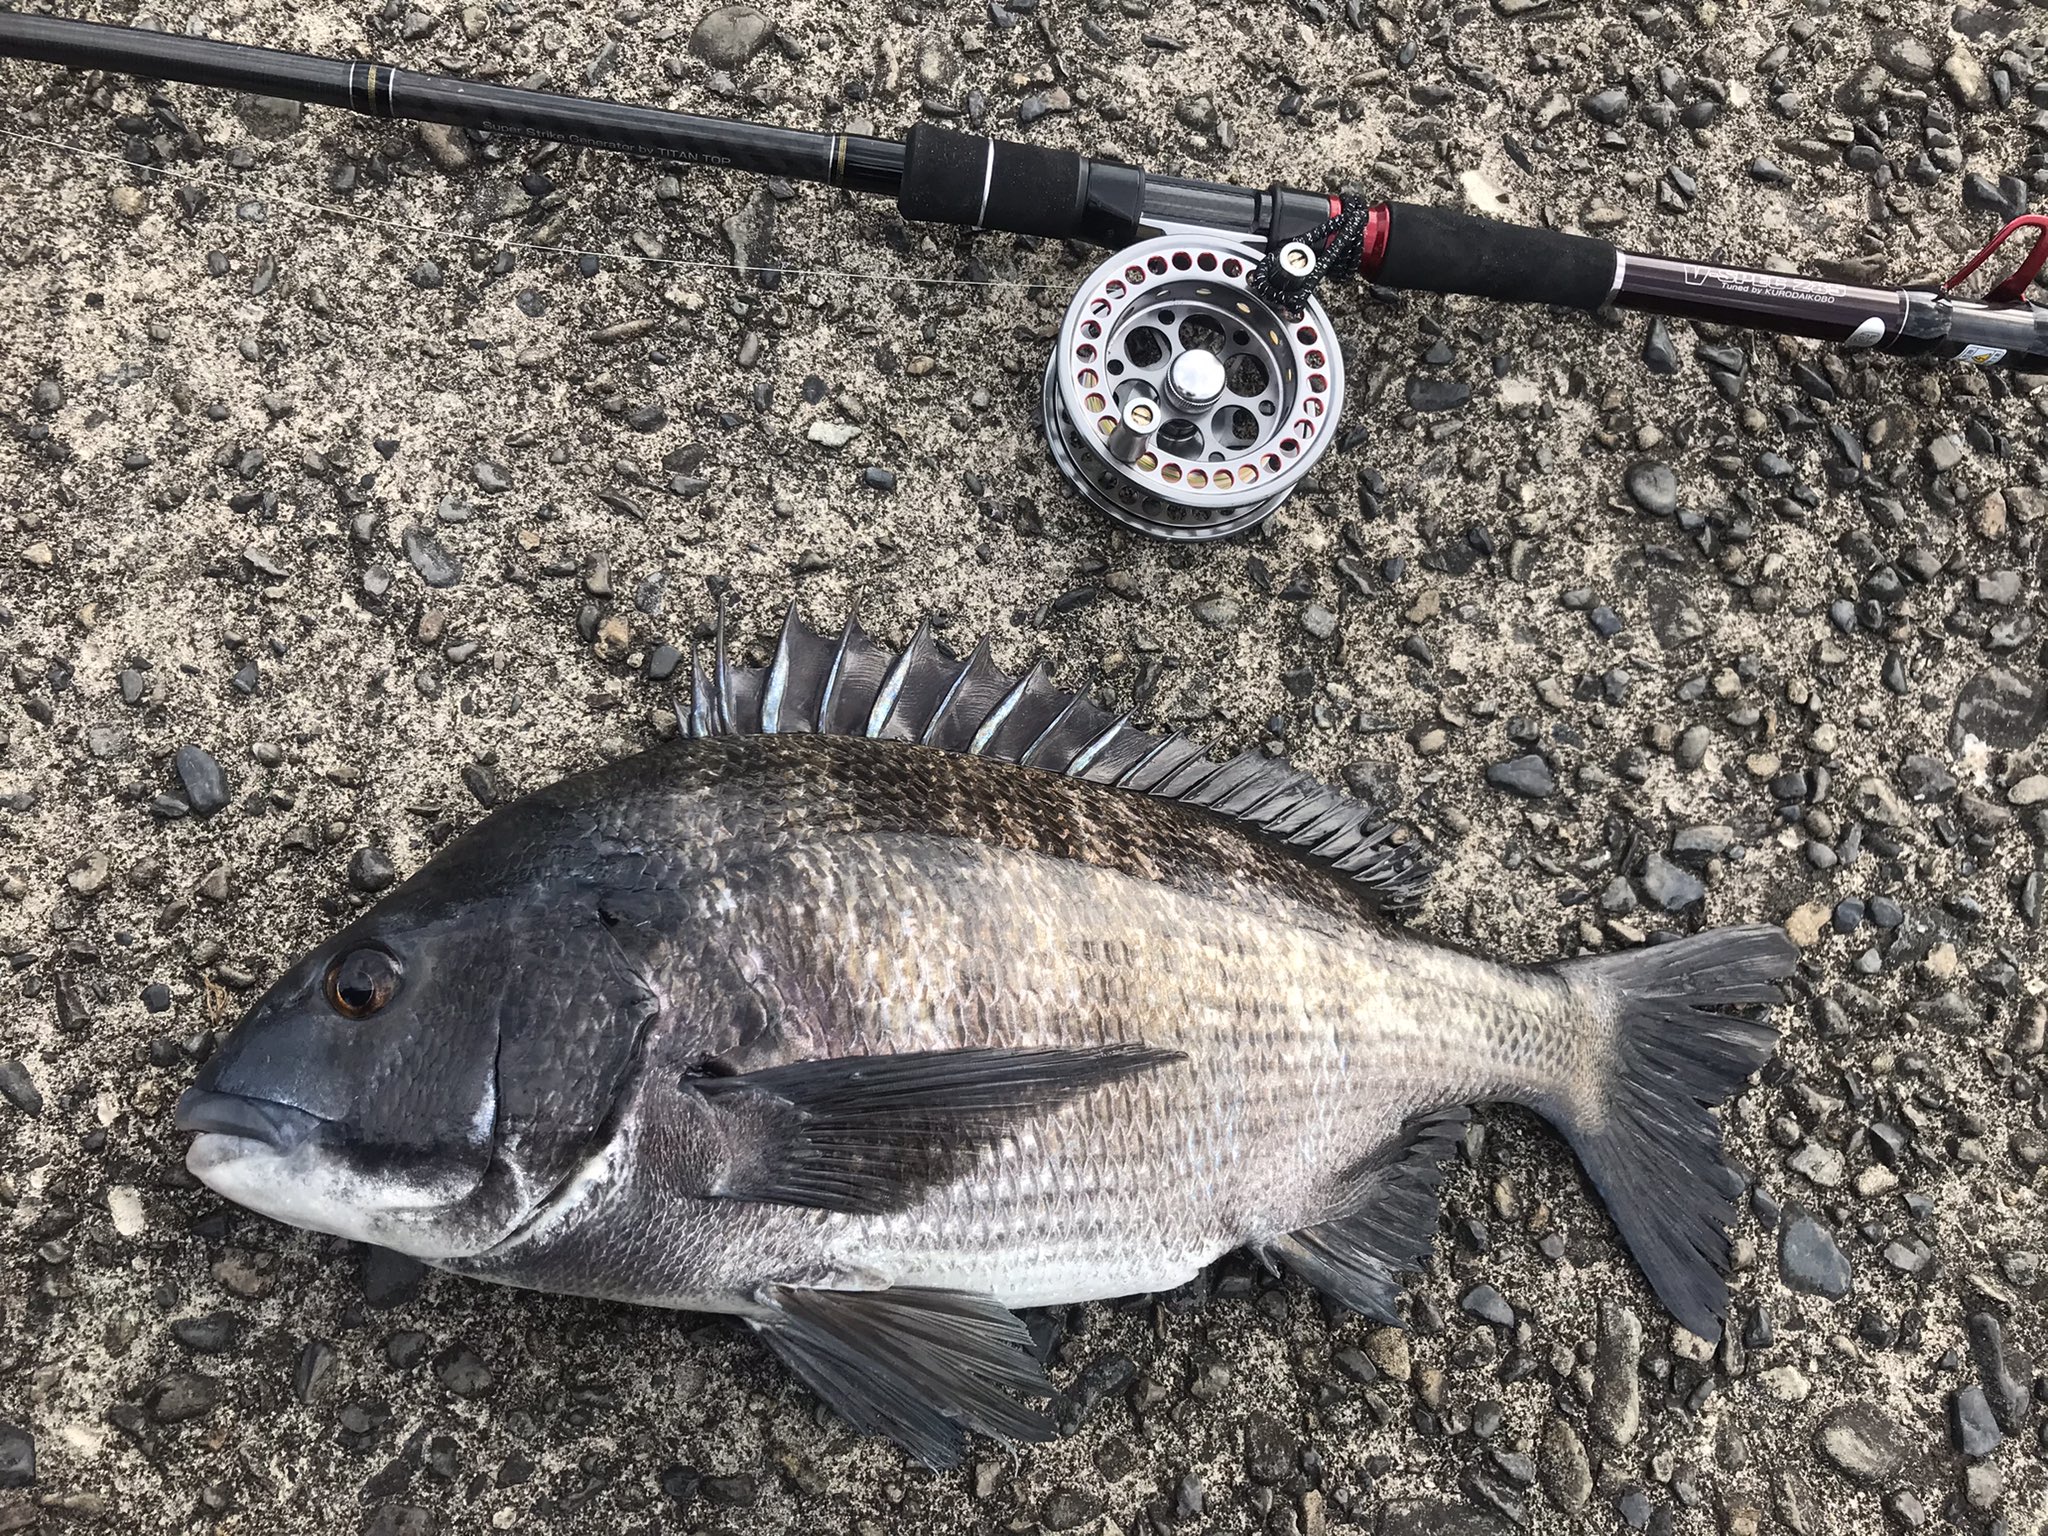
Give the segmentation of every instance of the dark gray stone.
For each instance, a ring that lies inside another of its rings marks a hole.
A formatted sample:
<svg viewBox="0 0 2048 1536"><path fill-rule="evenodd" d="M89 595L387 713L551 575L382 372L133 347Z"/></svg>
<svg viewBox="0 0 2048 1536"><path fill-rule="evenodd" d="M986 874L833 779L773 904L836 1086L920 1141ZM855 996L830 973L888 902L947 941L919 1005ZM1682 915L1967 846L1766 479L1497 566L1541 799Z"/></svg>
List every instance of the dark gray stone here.
<svg viewBox="0 0 2048 1536"><path fill-rule="evenodd" d="M1929 45L1912 33L1887 28L1876 33L1873 39L1873 55L1879 64L1898 77L1916 83L1932 81L1938 68L1938 60Z"/></svg>
<svg viewBox="0 0 2048 1536"><path fill-rule="evenodd" d="M25 1430L11 1423L0 1421L0 1488L18 1488L32 1485L36 1477L35 1445L32 1436Z"/></svg>
<svg viewBox="0 0 2048 1536"><path fill-rule="evenodd" d="M1644 895L1666 913L1679 913L1704 901L1707 886L1698 876L1666 859L1661 853L1651 853L1646 860L1639 881Z"/></svg>
<svg viewBox="0 0 2048 1536"><path fill-rule="evenodd" d="M1568 1421L1554 1415L1545 1421L1538 1441L1538 1466L1540 1480L1545 1494L1560 1511L1568 1515L1582 1512L1594 1493L1594 1480L1584 1443Z"/></svg>
<svg viewBox="0 0 2048 1536"><path fill-rule="evenodd" d="M387 1248L369 1246L364 1249L361 1272L361 1284L366 1304L373 1309L385 1309L405 1304L417 1296L427 1274L427 1266L415 1259Z"/></svg>
<svg viewBox="0 0 2048 1536"><path fill-rule="evenodd" d="M1680 361L1668 326L1664 318L1660 316L1653 318L1645 338L1641 356L1646 367L1653 373L1668 376L1677 373Z"/></svg>
<svg viewBox="0 0 2048 1536"><path fill-rule="evenodd" d="M1631 498L1644 512L1668 517L1678 510L1678 482L1676 473L1672 466L1660 460L1644 458L1636 460L1628 466L1624 476L1624 487Z"/></svg>
<svg viewBox="0 0 2048 1536"><path fill-rule="evenodd" d="M1641 1429L1640 1359L1642 1346L1641 1322L1632 1310L1614 1301L1602 1301L1599 1305L1593 1367L1593 1390L1588 1412L1588 1425L1599 1438L1618 1449L1630 1445Z"/></svg>
<svg viewBox="0 0 2048 1536"><path fill-rule="evenodd" d="M1614 126L1620 122L1628 108L1628 94L1625 88L1620 86L1612 86L1582 98L1581 106L1587 115L1603 125Z"/></svg>
<svg viewBox="0 0 2048 1536"><path fill-rule="evenodd" d="M193 814L203 817L213 814L229 804L230 790L224 768L213 755L194 743L180 747L173 763L186 801Z"/></svg>
<svg viewBox="0 0 2048 1536"><path fill-rule="evenodd" d="M1428 413L1458 409L1470 402L1471 386L1464 380L1443 375L1419 374L1409 376L1405 385L1405 399L1411 410Z"/></svg>
<svg viewBox="0 0 2048 1536"><path fill-rule="evenodd" d="M2048 679L2036 678L2016 668L1991 666L1965 680L1955 702L1949 736L1950 749L1961 752L1972 737L1993 748L2016 749L2026 746L2048 731Z"/></svg>
<svg viewBox="0 0 2048 1536"><path fill-rule="evenodd" d="M1956 1450L1967 1457L1980 1458L1990 1455L2002 1442L2004 1435L1992 1411L1987 1395L1981 1386L1970 1385L1951 1394L1947 1405L1951 1442Z"/></svg>
<svg viewBox="0 0 2048 1536"><path fill-rule="evenodd" d="M1527 798L1536 799L1548 797L1556 792L1556 781L1550 765L1538 754L1530 753L1488 767L1485 774L1486 782L1493 787Z"/></svg>
<svg viewBox="0 0 2048 1536"><path fill-rule="evenodd" d="M1516 1320L1514 1310L1493 1284L1483 1282L1470 1288L1461 1299L1460 1305L1468 1314L1500 1327L1512 1327Z"/></svg>
<svg viewBox="0 0 2048 1536"><path fill-rule="evenodd" d="M1851 1481L1867 1484L1881 1484L1894 1476L1903 1463L1906 1451L1905 1438L1897 1424L1869 1402L1852 1402L1836 1409L1823 1418L1815 1433L1815 1446L1820 1455Z"/></svg>
<svg viewBox="0 0 2048 1536"><path fill-rule="evenodd" d="M44 1100L23 1063L17 1058L0 1058L0 1095L23 1114L31 1118L40 1117L44 1107Z"/></svg>
<svg viewBox="0 0 2048 1536"><path fill-rule="evenodd" d="M241 1338L242 1320L233 1313L217 1311L198 1316L173 1320L169 1327L173 1338L189 1352L201 1355L221 1355L233 1350Z"/></svg>
<svg viewBox="0 0 2048 1536"><path fill-rule="evenodd" d="M396 868L388 855L378 848L360 847L351 855L348 867L349 884L360 893L373 894L390 887L396 881Z"/></svg>
<svg viewBox="0 0 2048 1536"><path fill-rule="evenodd" d="M751 5L728 5L707 12L692 32L688 45L692 54L714 68L729 71L740 69L757 54L773 35L774 23L770 16Z"/></svg>
<svg viewBox="0 0 2048 1536"><path fill-rule="evenodd" d="M434 1370L438 1379L455 1395L466 1398L477 1398L489 1393L495 1384L495 1374L468 1346L455 1345L445 1350L435 1359Z"/></svg>
<svg viewBox="0 0 2048 1536"><path fill-rule="evenodd" d="M209 1415L221 1400L220 1383L215 1378L196 1372L180 1372L165 1376L153 1384L145 1395L144 1406L152 1419L164 1425L185 1422Z"/></svg>
<svg viewBox="0 0 2048 1536"><path fill-rule="evenodd" d="M427 586L438 589L452 587L462 580L462 570L459 561L431 534L416 527L407 527L402 534L402 546L407 559Z"/></svg>
<svg viewBox="0 0 2048 1536"><path fill-rule="evenodd" d="M1838 1301L1849 1294L1852 1284L1851 1265L1831 1234L1810 1212L1795 1206L1787 1211L1780 1231L1779 1268L1784 1283L1793 1290Z"/></svg>
<svg viewBox="0 0 2048 1536"><path fill-rule="evenodd" d="M287 137L298 130L303 120L304 105L297 100L267 96L241 96L235 100L235 113L251 136L261 140L274 141Z"/></svg>

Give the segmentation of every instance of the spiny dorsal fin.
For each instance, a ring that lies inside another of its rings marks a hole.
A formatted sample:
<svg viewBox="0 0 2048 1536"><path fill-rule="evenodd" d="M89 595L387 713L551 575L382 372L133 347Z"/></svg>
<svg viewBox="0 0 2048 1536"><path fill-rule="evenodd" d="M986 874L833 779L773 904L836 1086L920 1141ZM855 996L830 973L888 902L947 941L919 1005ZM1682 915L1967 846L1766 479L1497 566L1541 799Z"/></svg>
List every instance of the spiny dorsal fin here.
<svg viewBox="0 0 2048 1536"><path fill-rule="evenodd" d="M999 669L984 639L964 661L945 652L926 623L900 653L866 635L851 615L836 638L805 627L792 602L768 665L748 667L728 657L722 596L714 625L714 655L702 668L692 647L689 708L678 707L678 722L689 737L810 732L906 741L1038 768L1097 784L1179 801L1239 823L1342 875L1387 912L1416 905L1429 874L1417 850L1366 806L1277 759L1252 750L1220 762L1180 733L1152 733L1055 684L1041 661L1019 678Z"/></svg>

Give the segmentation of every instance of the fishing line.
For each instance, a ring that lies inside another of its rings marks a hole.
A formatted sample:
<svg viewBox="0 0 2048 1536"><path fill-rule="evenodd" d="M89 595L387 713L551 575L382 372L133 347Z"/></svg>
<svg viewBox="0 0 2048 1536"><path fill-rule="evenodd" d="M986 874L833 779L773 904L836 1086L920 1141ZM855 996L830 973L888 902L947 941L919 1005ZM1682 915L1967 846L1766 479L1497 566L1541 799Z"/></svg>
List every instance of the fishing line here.
<svg viewBox="0 0 2048 1536"><path fill-rule="evenodd" d="M980 291L1033 291L1048 286L1047 281L947 278L898 273L867 272L829 267L753 266L703 259L657 257L638 252L608 251L518 239L500 239L429 222L415 223L291 196L244 183L229 183L193 170L159 164L140 166L118 153L92 149L36 133L0 126L0 137L73 156L212 190L233 203L258 199L306 217L319 217L352 223L403 236L459 242L494 250L509 250L572 260L585 259L743 276L755 273L773 273L792 278L835 278L866 282L905 282L928 287L965 288Z"/></svg>

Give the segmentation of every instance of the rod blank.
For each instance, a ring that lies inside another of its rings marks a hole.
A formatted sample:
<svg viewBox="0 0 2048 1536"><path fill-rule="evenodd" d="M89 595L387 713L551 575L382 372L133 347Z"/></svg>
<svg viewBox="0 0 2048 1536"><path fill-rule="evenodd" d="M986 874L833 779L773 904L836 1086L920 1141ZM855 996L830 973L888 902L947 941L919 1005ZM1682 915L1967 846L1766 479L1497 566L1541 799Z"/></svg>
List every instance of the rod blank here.
<svg viewBox="0 0 2048 1536"><path fill-rule="evenodd" d="M0 12L0 54L82 69L97 69L263 95L281 96L376 117L418 120L773 176L783 176L894 196L902 184L903 146L889 140L792 129L471 81L365 61L340 60L208 39L13 12Z"/></svg>

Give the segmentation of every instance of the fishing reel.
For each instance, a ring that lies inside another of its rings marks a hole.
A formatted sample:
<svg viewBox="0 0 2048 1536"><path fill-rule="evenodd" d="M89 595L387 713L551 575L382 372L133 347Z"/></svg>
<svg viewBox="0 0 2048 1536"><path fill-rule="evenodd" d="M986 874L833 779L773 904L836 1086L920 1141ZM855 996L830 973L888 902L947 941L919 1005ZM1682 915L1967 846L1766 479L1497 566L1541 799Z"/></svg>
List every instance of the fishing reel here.
<svg viewBox="0 0 2048 1536"><path fill-rule="evenodd" d="M1073 296L1045 372L1042 421L1051 454L1070 485L1109 517L1146 536L1184 542L1222 539L1256 526L1284 502L1316 466L1334 439L1345 395L1342 355L1327 313L1305 287L1295 294L1300 313L1292 319L1281 306L1289 295L1252 281L1267 258L1263 245L1206 232L1166 234L1123 249L1092 272ZM1290 243L1274 256L1280 278L1309 278L1316 260L1306 246Z"/></svg>

